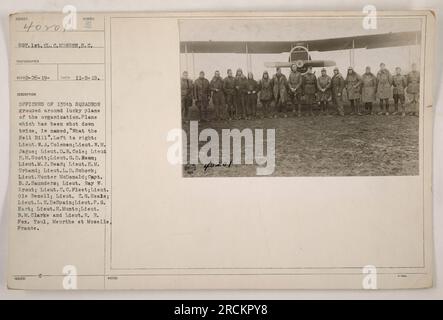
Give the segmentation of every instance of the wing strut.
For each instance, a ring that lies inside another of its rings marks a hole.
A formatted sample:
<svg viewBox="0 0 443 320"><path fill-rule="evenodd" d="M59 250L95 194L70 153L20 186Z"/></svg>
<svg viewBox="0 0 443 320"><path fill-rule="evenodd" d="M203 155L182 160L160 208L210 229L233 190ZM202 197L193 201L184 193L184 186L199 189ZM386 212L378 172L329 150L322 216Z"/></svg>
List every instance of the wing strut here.
<svg viewBox="0 0 443 320"><path fill-rule="evenodd" d="M349 65L354 68L355 64L355 40L352 40L352 47L350 49L350 63Z"/></svg>
<svg viewBox="0 0 443 320"><path fill-rule="evenodd" d="M186 62L185 64L187 73L188 72L189 72L188 57L188 48L186 43L185 45L185 57Z"/></svg>
<svg viewBox="0 0 443 320"><path fill-rule="evenodd" d="M196 79L195 68L195 60L194 53L192 50L192 69L193 79Z"/></svg>
<svg viewBox="0 0 443 320"><path fill-rule="evenodd" d="M249 51L248 43L246 41L245 45L246 61L246 66L247 72L251 72L252 70L252 56Z"/></svg>

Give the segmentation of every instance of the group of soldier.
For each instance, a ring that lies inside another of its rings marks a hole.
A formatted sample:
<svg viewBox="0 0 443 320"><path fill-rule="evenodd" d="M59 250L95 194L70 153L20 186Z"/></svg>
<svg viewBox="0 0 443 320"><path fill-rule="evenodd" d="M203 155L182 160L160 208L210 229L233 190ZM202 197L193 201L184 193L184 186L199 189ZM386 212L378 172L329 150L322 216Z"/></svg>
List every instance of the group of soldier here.
<svg viewBox="0 0 443 320"><path fill-rule="evenodd" d="M408 114L418 115L418 103L420 75L416 65L412 64L412 70L404 76L398 66L393 76L382 62L377 75L372 74L370 67L366 67L365 73L361 75L357 74L352 67L349 67L345 79L340 73L338 67L334 68L332 77L328 76L325 68L321 69L321 75L317 77L313 72L312 67L308 67L306 73L301 73L295 64L291 66L291 71L288 78L283 74L280 67L276 69L276 74L271 78L268 72L264 71L261 80L256 81L251 71L245 76L241 69L237 69L235 76L231 69L227 69L227 76L223 79L217 70L211 81L205 78L205 74L202 70L195 82L189 79L187 71L184 71L181 80L181 91L182 117L186 122L189 118L189 109L194 101L199 111L199 118L203 121L208 120L208 108L211 98L217 120L234 119L251 119L257 117L257 104L260 100L262 111L261 117L287 117L289 111L298 116L302 116L302 104L307 107L306 115L313 116L315 107L320 105L320 114L329 115L332 111L341 116L345 115L343 94L347 96L351 109L349 114L354 115L372 114L389 115L391 111L389 101L392 95L394 102L394 110L392 114L406 115L406 94L413 111ZM379 111L375 112L375 103L379 100Z"/></svg>

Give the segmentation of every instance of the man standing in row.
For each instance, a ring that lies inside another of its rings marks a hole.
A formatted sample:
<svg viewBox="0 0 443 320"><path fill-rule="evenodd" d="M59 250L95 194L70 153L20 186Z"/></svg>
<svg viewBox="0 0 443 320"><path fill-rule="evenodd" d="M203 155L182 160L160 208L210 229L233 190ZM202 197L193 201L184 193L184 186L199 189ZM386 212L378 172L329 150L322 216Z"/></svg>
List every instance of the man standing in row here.
<svg viewBox="0 0 443 320"><path fill-rule="evenodd" d="M273 91L276 111L279 113L285 112L286 110L286 104L288 99L287 96L287 79L285 75L281 73L281 68L277 66L276 73L273 78ZM284 116L287 117L286 113Z"/></svg>
<svg viewBox="0 0 443 320"><path fill-rule="evenodd" d="M196 100L196 105L199 111L199 116L202 121L208 121L207 114L210 97L210 85L209 81L205 77L204 71L200 71L199 78L195 80L194 87L194 96Z"/></svg>
<svg viewBox="0 0 443 320"><path fill-rule="evenodd" d="M407 76L407 91L409 100L411 103L413 109L412 114L418 116L419 114L419 100L420 84L419 86L420 78L420 74L418 70L417 72L417 66L414 62L414 64L412 64L412 70Z"/></svg>
<svg viewBox="0 0 443 320"><path fill-rule="evenodd" d="M235 116L234 102L235 100L235 78L233 77L232 70L228 68L227 73L227 77L224 79L223 84L223 90L225 94L225 100L227 108L227 112L229 120L233 119Z"/></svg>
<svg viewBox="0 0 443 320"><path fill-rule="evenodd" d="M300 118L301 114L302 91L302 86L303 78L302 74L298 70L297 66L294 63L291 67L291 72L288 79L289 93L291 94L289 95L291 102L290 100L292 107L292 112L295 112L295 107L297 104L298 115Z"/></svg>
<svg viewBox="0 0 443 320"><path fill-rule="evenodd" d="M269 76L269 73L266 71L264 71L262 77L262 78L259 82L258 87L259 93L259 97L262 107L263 112L263 116L264 118L270 116L272 116L270 108L271 102L273 98L273 92L272 81Z"/></svg>
<svg viewBox="0 0 443 320"><path fill-rule="evenodd" d="M243 74L242 69L238 68L236 74L234 83L235 85L235 97L236 119L240 119L246 116L246 99L245 92L247 84L247 79Z"/></svg>
<svg viewBox="0 0 443 320"><path fill-rule="evenodd" d="M370 68L368 65L365 72L362 76L362 102L366 110L370 112L370 114L374 114L374 108L373 104L375 103L376 99L376 95L377 79L373 73L372 73Z"/></svg>
<svg viewBox="0 0 443 320"><path fill-rule="evenodd" d="M224 84L219 71L215 71L214 77L213 78L210 83L210 89L212 93L212 99L213 105L215 109L216 115L217 120L221 120L224 116L225 102L225 96L223 90L223 88Z"/></svg>
<svg viewBox="0 0 443 320"><path fill-rule="evenodd" d="M321 76L317 78L317 85L319 92L319 97L320 108L321 112L325 115L328 115L328 108L329 102L331 99L331 79L326 73L326 69L322 68L321 72Z"/></svg>
<svg viewBox="0 0 443 320"><path fill-rule="evenodd" d="M340 73L338 67L335 67L333 71L335 73L334 74L331 80L332 95L333 103L336 105L338 113L340 116L344 116L343 98L342 95L343 91L345 87L345 81L343 77Z"/></svg>
<svg viewBox="0 0 443 320"><path fill-rule="evenodd" d="M398 67L394 70L396 70L396 74L394 75L392 79L393 89L393 96L395 107L394 115L399 113L399 101L401 104L401 109L402 116L405 116L406 112L405 111L405 89L407 85L407 82L406 77L401 74L401 69L402 68Z"/></svg>
<svg viewBox="0 0 443 320"><path fill-rule="evenodd" d="M377 75L377 94L380 101L380 108L381 114L389 115L389 100L391 93L392 77L389 71L385 68L385 64L381 62L380 66L380 70Z"/></svg>
<svg viewBox="0 0 443 320"><path fill-rule="evenodd" d="M187 121L189 116L189 109L192 105L193 101L193 82L188 77L188 72L184 71L182 75L181 82L181 99L182 119L186 121Z"/></svg>
<svg viewBox="0 0 443 320"><path fill-rule="evenodd" d="M359 100L360 99L361 79L361 77L354 71L353 67L349 67L348 70L347 76L345 82L347 91L347 95L349 102L350 100L351 108L351 115L356 114L361 115Z"/></svg>
<svg viewBox="0 0 443 320"><path fill-rule="evenodd" d="M257 97L258 85L256 81L254 80L252 71L248 73L248 78L246 88L246 100L247 112L246 119L250 119L251 117L255 118L257 113Z"/></svg>
<svg viewBox="0 0 443 320"><path fill-rule="evenodd" d="M314 105L316 102L317 81L316 77L313 73L312 70L312 66L309 66L305 75L304 74L303 83L303 91L305 99L305 101L309 108L309 113L312 117L314 115L313 112Z"/></svg>

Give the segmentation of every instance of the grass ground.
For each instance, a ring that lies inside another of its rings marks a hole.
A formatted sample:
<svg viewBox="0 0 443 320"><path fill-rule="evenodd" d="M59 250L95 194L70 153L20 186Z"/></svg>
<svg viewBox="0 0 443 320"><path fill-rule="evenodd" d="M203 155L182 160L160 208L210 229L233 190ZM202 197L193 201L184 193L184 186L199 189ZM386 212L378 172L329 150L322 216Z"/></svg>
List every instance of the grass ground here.
<svg viewBox="0 0 443 320"><path fill-rule="evenodd" d="M241 130L245 128L257 129L276 129L275 155L276 165L272 176L383 176L418 175L419 165L419 118L415 116L407 116L403 117L396 115L385 116L375 115L353 116L347 115L343 117L336 115L331 116L295 117L290 114L288 118L257 119L251 120L213 121L199 122L199 131L208 128L214 128L221 135L221 130L237 128ZM256 176L257 165L233 165L229 167L215 167L206 169L200 164L195 167L186 167L183 171L184 176ZM192 110L192 116L196 116L196 110ZM189 128L184 125L185 132ZM202 141L200 145L206 144Z"/></svg>

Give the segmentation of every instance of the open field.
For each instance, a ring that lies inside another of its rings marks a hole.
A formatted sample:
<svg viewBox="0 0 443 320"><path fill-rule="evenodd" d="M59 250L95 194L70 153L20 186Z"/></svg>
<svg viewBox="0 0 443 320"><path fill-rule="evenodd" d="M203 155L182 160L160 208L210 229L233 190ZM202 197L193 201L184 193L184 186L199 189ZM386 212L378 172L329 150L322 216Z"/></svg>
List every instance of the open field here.
<svg viewBox="0 0 443 320"><path fill-rule="evenodd" d="M276 129L275 154L275 170L272 176L384 176L419 175L419 118L415 116L407 116L403 117L396 115L385 116L375 115L353 116L348 115L343 117L335 115L331 116L297 117L291 115L287 118L199 122L199 131L208 128L213 128L221 135L221 129ZM238 176L256 176L256 164L251 165L233 165L229 167L214 167L205 169L203 165L184 168L183 175L187 177L196 176L223 176L227 177ZM188 125L183 125L184 131L190 130ZM200 142L200 146L206 143Z"/></svg>

